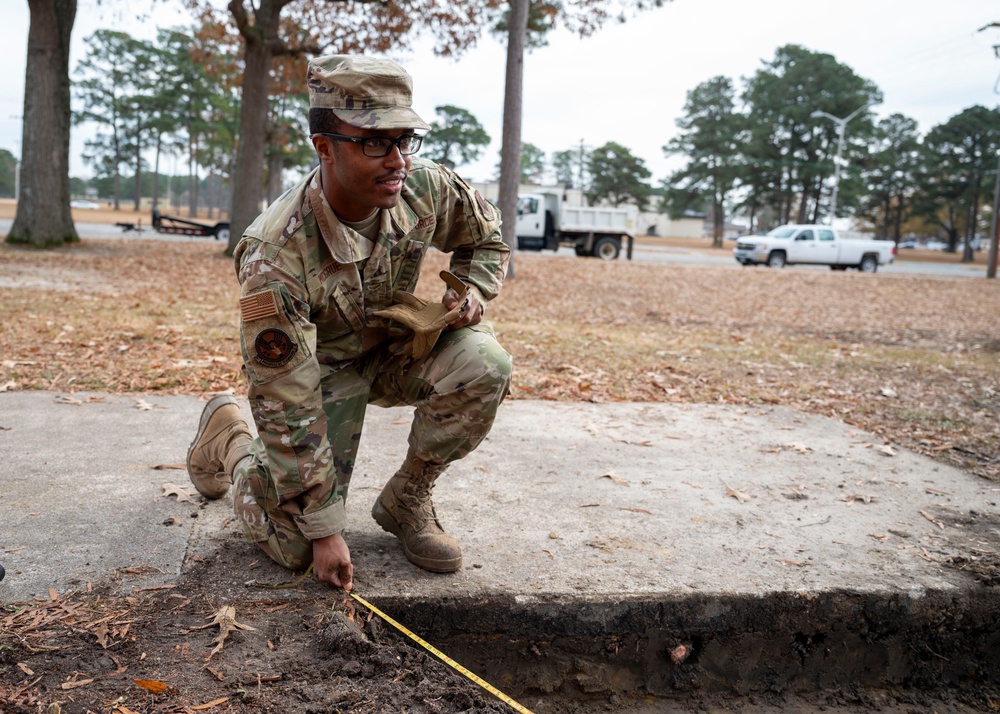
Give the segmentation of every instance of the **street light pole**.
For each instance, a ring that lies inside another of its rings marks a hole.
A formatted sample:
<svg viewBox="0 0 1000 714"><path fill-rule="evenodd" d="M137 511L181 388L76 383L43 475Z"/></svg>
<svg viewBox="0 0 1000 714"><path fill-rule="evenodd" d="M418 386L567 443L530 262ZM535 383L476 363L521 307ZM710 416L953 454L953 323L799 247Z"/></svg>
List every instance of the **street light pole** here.
<svg viewBox="0 0 1000 714"><path fill-rule="evenodd" d="M832 192L829 224L832 225L835 219L837 206L843 148L847 123L856 116L867 109L875 103L863 105L845 118L840 118L819 110L812 112L810 116L814 118L824 117L829 119L837 125L838 137L838 142L834 173L834 183Z"/></svg>

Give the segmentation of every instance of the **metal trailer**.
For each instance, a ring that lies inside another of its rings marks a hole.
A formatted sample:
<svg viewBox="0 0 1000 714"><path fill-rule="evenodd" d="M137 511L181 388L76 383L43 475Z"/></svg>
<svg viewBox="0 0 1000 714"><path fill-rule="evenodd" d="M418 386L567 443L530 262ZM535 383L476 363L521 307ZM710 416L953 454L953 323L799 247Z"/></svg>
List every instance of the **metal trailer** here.
<svg viewBox="0 0 1000 714"><path fill-rule="evenodd" d="M160 233L196 236L213 236L217 240L221 240L228 243L230 234L230 222L219 222L213 225L209 225L190 220L168 215L162 214L156 209L152 210L152 222L154 230Z"/></svg>

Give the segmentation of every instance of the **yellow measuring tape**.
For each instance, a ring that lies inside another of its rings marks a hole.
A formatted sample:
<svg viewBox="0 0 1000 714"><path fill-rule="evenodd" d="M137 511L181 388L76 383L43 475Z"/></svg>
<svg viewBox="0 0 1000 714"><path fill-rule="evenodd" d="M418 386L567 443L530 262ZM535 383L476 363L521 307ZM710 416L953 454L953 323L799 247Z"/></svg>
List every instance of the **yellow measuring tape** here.
<svg viewBox="0 0 1000 714"><path fill-rule="evenodd" d="M366 600L352 592L347 592L350 596L404 634L436 656L442 661L474 682L522 714L533 714L532 712L433 646L390 617ZM312 562L303 575L292 581L275 585L270 585L254 583L255 587L270 589L283 589L295 587L303 582L313 569Z"/></svg>
<svg viewBox="0 0 1000 714"><path fill-rule="evenodd" d="M532 714L532 712L439 650L390 617L370 603L353 592L349 592L350 596L401 632L433 654L446 664L462 674L522 714Z"/></svg>

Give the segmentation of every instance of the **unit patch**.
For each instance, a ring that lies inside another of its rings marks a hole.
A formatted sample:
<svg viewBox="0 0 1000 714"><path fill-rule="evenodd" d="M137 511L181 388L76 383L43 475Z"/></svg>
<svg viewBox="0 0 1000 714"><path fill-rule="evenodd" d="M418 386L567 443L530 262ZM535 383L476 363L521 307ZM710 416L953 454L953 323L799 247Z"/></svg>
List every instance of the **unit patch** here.
<svg viewBox="0 0 1000 714"><path fill-rule="evenodd" d="M287 364L298 351L298 346L283 330L272 328L260 332L256 338L254 344L255 353L254 360L265 367L276 368Z"/></svg>

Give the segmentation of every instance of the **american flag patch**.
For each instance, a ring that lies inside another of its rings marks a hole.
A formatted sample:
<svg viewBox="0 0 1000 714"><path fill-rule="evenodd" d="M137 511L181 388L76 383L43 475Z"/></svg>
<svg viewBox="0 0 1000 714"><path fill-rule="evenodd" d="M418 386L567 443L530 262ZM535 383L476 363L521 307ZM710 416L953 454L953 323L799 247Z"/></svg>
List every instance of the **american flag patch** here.
<svg viewBox="0 0 1000 714"><path fill-rule="evenodd" d="M240 299L240 307L241 317L243 321L251 321L271 316L278 315L274 294L271 290L244 297Z"/></svg>

